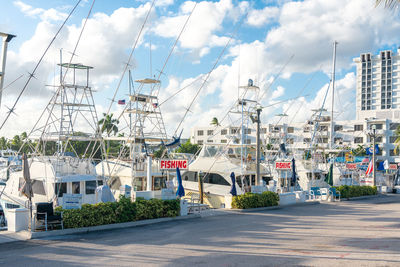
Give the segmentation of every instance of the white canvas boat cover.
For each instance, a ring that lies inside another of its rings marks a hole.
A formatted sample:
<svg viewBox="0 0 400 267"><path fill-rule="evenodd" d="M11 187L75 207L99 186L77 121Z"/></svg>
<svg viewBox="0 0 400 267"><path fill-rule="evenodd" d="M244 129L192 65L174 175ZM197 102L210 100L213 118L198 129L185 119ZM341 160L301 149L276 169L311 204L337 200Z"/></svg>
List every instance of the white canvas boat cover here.
<svg viewBox="0 0 400 267"><path fill-rule="evenodd" d="M96 188L97 199L102 202L115 202L115 199L108 185L103 185Z"/></svg>

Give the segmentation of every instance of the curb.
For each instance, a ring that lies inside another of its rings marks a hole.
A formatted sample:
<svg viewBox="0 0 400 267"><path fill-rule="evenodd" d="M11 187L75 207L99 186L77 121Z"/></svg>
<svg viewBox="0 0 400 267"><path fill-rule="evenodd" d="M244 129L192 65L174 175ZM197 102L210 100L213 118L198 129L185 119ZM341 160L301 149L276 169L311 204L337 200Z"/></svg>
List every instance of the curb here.
<svg viewBox="0 0 400 267"><path fill-rule="evenodd" d="M374 198L378 198L386 196L386 194L378 194L376 195L361 196L359 197L345 198L341 198L340 201L347 201L358 200L369 199Z"/></svg>
<svg viewBox="0 0 400 267"><path fill-rule="evenodd" d="M284 208L289 207L298 207L312 205L320 204L320 202L318 201L314 201L310 202L306 202L296 203L284 205L272 206L268 207L264 207L248 209L231 209L228 211L236 212L240 212L238 213L245 212L253 212L269 210L275 210Z"/></svg>
<svg viewBox="0 0 400 267"><path fill-rule="evenodd" d="M108 230L113 230L118 229L135 227L139 226L148 225L166 222L183 220L195 218L199 218L202 217L198 214L190 214L190 215L174 217L165 218L161 218L146 220L131 222L111 224L79 228L73 228L61 230L57 230L40 232L21 231L30 235L28 239L38 239L48 237L68 235L75 234L79 234L99 231Z"/></svg>

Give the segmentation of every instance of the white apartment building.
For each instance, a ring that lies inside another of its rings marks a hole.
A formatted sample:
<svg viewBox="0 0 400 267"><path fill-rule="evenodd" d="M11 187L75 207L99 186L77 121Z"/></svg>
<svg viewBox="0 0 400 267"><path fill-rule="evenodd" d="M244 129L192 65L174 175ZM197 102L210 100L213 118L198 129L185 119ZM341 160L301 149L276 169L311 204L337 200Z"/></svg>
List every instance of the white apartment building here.
<svg viewBox="0 0 400 267"><path fill-rule="evenodd" d="M394 143L396 139L395 130L400 124L400 48L397 52L387 51L381 51L378 56L367 52L354 59L357 64L356 109L356 120L334 121L333 126L334 149L341 149L356 148L360 145L365 147L370 146L372 142L370 134L373 124L376 129L375 141L380 148L377 159L378 161L386 159L390 162L395 162ZM261 139L264 146L269 145L276 149L283 143L290 149L298 149L302 150L310 148L312 143L329 150L331 134L331 117L323 114L303 123L284 124L261 124ZM200 144L241 144L241 126L206 126L192 128L190 138L192 143ZM249 124L244 127L243 144L256 144L256 124Z"/></svg>
<svg viewBox="0 0 400 267"><path fill-rule="evenodd" d="M388 51L382 51L377 55L373 55L370 53L364 53L353 60L357 65L356 107L357 111L356 119L361 119L374 117L380 119L400 119L400 48L396 52Z"/></svg>

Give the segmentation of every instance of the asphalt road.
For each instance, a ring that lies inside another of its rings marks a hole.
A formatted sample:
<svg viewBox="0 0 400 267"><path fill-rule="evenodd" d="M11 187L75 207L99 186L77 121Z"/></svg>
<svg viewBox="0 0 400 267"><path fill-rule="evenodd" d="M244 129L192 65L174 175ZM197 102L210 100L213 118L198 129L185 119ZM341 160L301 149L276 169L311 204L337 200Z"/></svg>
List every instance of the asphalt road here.
<svg viewBox="0 0 400 267"><path fill-rule="evenodd" d="M283 208L283 209L205 217L118 230L60 237L44 240L34 240L4 244L0 244L0 266L7 266L192 266L400 266L400 196L390 195L372 199Z"/></svg>

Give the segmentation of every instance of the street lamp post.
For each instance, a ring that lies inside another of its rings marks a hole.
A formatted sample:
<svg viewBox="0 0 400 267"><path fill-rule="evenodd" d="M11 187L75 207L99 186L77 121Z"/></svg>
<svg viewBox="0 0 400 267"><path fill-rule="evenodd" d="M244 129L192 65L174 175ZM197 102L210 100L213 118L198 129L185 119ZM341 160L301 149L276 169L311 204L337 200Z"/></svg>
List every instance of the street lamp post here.
<svg viewBox="0 0 400 267"><path fill-rule="evenodd" d="M372 125L372 136L371 134L373 141L373 155L372 159L373 165L373 186L376 186L376 172L375 168L376 166L375 162L376 152L375 145L376 129L376 125Z"/></svg>
<svg viewBox="0 0 400 267"><path fill-rule="evenodd" d="M262 110L261 107L257 107L257 124L256 141L257 145L256 152L256 185L262 185L262 180L260 176L260 152L261 154L260 147L260 123L261 121L260 114Z"/></svg>

